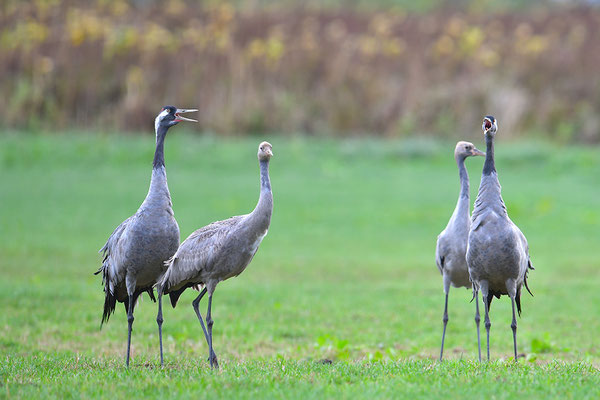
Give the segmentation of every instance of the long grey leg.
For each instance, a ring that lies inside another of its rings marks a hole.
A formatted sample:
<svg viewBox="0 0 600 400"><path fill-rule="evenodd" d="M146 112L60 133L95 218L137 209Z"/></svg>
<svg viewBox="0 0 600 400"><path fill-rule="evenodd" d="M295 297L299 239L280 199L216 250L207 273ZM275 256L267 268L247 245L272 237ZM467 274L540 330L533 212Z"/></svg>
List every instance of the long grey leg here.
<svg viewBox="0 0 600 400"><path fill-rule="evenodd" d="M487 359L489 362L490 356L490 351L489 347L490 339L490 331L491 323L489 318L488 295L489 297L488 288L488 281L479 281L479 287L482 294L482 300L484 304L485 316L485 321L484 319L486 329L487 337Z"/></svg>
<svg viewBox="0 0 600 400"><path fill-rule="evenodd" d="M130 354L130 346L131 340L132 326L134 321L133 310L134 297L130 294L128 297L128 312L127 316L128 322L128 334L127 349L126 364L127 368L129 366Z"/></svg>
<svg viewBox="0 0 600 400"><path fill-rule="evenodd" d="M447 312L448 306L448 292L446 292L445 297L445 305L443 317L443 332L441 345L440 356L440 361L442 361L443 357L444 344L445 338L446 328L448 320L448 310Z"/></svg>
<svg viewBox="0 0 600 400"><path fill-rule="evenodd" d="M160 350L160 361L162 367L164 365L163 358L163 350L162 329L163 320L162 311L162 294L160 291L158 294L158 308L157 321L159 334Z"/></svg>
<svg viewBox="0 0 600 400"><path fill-rule="evenodd" d="M481 361L481 350L480 329L480 314L478 302L479 293L478 290L474 290L475 298L476 311L475 316L475 320L477 332L478 350L478 357L480 363Z"/></svg>
<svg viewBox="0 0 600 400"><path fill-rule="evenodd" d="M485 310L485 325L487 336L487 359L489 362L490 358L490 333L491 323L489 318L489 314L488 299L489 294L483 295L482 293L482 300L484 304Z"/></svg>
<svg viewBox="0 0 600 400"><path fill-rule="evenodd" d="M192 303L194 310L200 323L205 336L205 339L207 343L208 346L209 343L209 339L207 331L199 309L199 304L202 298L206 293L207 291L206 286L200 293L198 296Z"/></svg>
<svg viewBox="0 0 600 400"><path fill-rule="evenodd" d="M517 324L515 310L515 298L511 296L512 308L512 321L511 326L513 333L514 348L515 364L517 361L517 340L516 336L517 328Z"/></svg>
<svg viewBox="0 0 600 400"><path fill-rule="evenodd" d="M212 296L213 294L209 295L207 315L206 318L208 327L209 349L210 353L209 354L209 359L211 367L218 369L219 367L217 360L217 357L213 349L212 340L212 329L214 321L211 316Z"/></svg>

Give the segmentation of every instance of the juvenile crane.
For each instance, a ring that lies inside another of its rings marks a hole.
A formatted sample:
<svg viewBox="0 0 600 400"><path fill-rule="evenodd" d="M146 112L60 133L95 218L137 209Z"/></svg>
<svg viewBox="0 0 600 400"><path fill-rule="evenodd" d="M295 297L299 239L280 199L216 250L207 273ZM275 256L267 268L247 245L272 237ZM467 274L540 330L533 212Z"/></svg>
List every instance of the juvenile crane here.
<svg viewBox="0 0 600 400"><path fill-rule="evenodd" d="M105 296L104 309L101 324L108 321L116 306L116 301L124 303L128 321L128 332L126 365L129 366L132 325L134 320L133 312L137 298L145 291L154 302L153 286L161 274L166 270L164 263L176 252L179 242L179 228L174 216L170 194L168 187L164 159L164 140L169 129L182 121L198 122L182 116L179 114L197 111L193 109L178 109L172 106L165 106L155 119L156 143L150 186L147 196L135 214L124 221L114 230L100 251L103 255L102 265L95 274L102 273Z"/></svg>
<svg viewBox="0 0 600 400"><path fill-rule="evenodd" d="M211 368L218 368L217 357L213 349L212 331L213 321L211 314L212 297L217 284L221 281L234 277L243 272L254 256L269 227L273 208L273 199L269 175L269 160L273 156L271 143L261 142L258 149L258 156L260 168L260 194L258 203L251 213L212 223L192 233L180 246L176 253L166 264L169 268L157 283L158 301L158 311L157 320L162 321L162 294L169 294L172 306L176 306L178 299L184 290L191 287L197 290L202 289L192 304L203 331L209 350L209 360ZM209 298L205 325L198 307L201 300L208 291ZM163 364L162 333L159 325L161 364Z"/></svg>
<svg viewBox="0 0 600 400"><path fill-rule="evenodd" d="M461 141L456 144L454 155L459 170L460 188L459 198L453 213L446 227L438 236L436 247L436 264L442 275L445 297L445 304L443 318L443 331L440 355L440 362L443 357L444 344L448 315L448 296L451 285L455 287L472 287L469 277L465 256L470 223L470 203L469 178L465 163L466 158L472 156L485 156L485 154L476 148L472 143Z"/></svg>
<svg viewBox="0 0 600 400"><path fill-rule="evenodd" d="M515 310L515 303L520 316L521 310L520 297L523 284L530 293L527 283L528 269L534 269L530 259L527 240L521 231L510 219L501 195L501 188L496 171L494 157L494 140L497 129L497 120L492 116L485 116L482 127L486 142L486 156L479 189L471 220L466 257L476 303L479 290L481 292L485 310L485 324L487 335L487 360L490 358L489 342L491 325L489 317L489 309L494 296L508 295L511 299L512 307L512 323L515 363L517 360L517 341L516 337L517 325ZM479 337L479 325L477 327Z"/></svg>

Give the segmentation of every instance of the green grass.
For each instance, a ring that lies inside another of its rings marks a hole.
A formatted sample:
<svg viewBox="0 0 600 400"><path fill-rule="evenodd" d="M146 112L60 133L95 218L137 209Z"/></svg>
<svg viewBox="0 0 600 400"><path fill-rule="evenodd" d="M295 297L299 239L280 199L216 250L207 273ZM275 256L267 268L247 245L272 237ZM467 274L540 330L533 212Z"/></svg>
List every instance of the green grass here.
<svg viewBox="0 0 600 400"><path fill-rule="evenodd" d="M146 296L137 308L132 341L133 367L123 369L127 321L121 305L103 330L98 329L104 300L99 277L92 275L101 261L97 252L115 226L135 211L147 193L154 138L95 134L48 136L10 133L0 136L0 305L0 397L114 397L208 394L217 397L362 397L403 395L422 398L475 395L493 398L514 398L517 394L538 397L596 398L600 395L598 333L600 329L600 258L596 255L600 238L600 153L597 148L558 147L541 143L505 143L498 134L497 165L509 214L529 239L534 266L529 283L536 297L524 296L518 334L520 352L526 354L517 367L510 362L512 343L510 302L505 297L492 306L492 364L477 365L473 307L468 290L452 289L450 297L450 320L446 339L448 363L437 364L443 302L441 278L434 263L435 240L454 208L459 182L450 144L428 141L389 142L362 140L336 141L305 138L268 138L274 146L271 175L276 205L271 228L251 266L239 277L218 285L213 304L215 350L223 367L219 373L209 371L205 341L190 304L196 293L184 292L177 309L165 308L165 369L157 368L158 348L154 305ZM176 130L167 138L166 155L169 184L182 237L210 222L252 210L258 195L258 168L255 149L262 138L219 140ZM473 200L476 194L483 158L467 160Z"/></svg>

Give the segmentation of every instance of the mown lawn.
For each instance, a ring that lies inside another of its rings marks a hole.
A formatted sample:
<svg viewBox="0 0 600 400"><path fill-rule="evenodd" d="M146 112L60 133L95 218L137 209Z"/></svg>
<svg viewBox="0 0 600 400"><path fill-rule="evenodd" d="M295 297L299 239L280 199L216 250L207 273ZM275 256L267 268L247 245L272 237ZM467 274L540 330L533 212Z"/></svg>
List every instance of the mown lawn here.
<svg viewBox="0 0 600 400"><path fill-rule="evenodd" d="M530 275L530 285L536 297L525 296L518 330L520 365L511 365L510 303L506 297L492 306L492 363L480 365L476 361L476 339L469 291L451 290L446 363L437 364L443 302L441 279L434 262L435 241L454 208L459 187L452 143L429 140L388 142L365 140L337 141L313 138L263 137L221 140L176 129L170 133L165 148L169 184L183 239L195 229L217 219L251 211L258 197L257 145L263 138L272 142L275 155L270 166L276 206L271 228L251 266L238 278L222 283L215 293L213 306L215 350L222 366L220 373L209 371L203 335L190 305L196 293L186 291L176 309L165 307L165 369L158 368L158 345L154 305L146 296L136 310L132 347L133 367L124 369L127 323L122 306L100 331L103 296L100 278L92 274L101 262L97 252L114 227L136 210L148 190L154 137L85 133L54 136L8 133L0 135L0 305L0 397L77 397L195 395L222 397L362 397L404 395L423 398L473 395L506 399L518 395L582 398L600 396L599 380L600 282L600 152L598 148L560 147L543 143L504 142L500 131L495 155L508 212L528 238L535 269ZM476 194L483 158L467 160L473 201Z"/></svg>

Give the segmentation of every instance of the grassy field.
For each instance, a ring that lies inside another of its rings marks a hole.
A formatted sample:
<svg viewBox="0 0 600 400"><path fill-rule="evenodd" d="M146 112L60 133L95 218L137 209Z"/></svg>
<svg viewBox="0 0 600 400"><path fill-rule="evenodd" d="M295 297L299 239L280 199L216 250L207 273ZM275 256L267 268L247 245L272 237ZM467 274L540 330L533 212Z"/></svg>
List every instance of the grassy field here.
<svg viewBox="0 0 600 400"><path fill-rule="evenodd" d="M534 266L529 283L536 297L524 296L518 334L519 351L525 355L516 367L510 360L512 342L510 302L505 298L492 304L492 363L476 364L476 339L469 291L451 290L446 363L436 363L441 334L443 305L442 282L434 262L435 241L454 208L458 191L458 176L452 154L452 142L296 139L260 137L224 141L175 129L167 140L165 151L170 188L182 238L208 222L251 211L258 197L257 144L265 138L275 147L270 173L276 202L271 229L250 267L241 276L219 285L213 303L215 349L222 367L219 372L209 371L204 337L190 305L196 293L185 292L176 309L165 307L165 368L159 368L155 305L145 296L137 308L132 341L132 368L124 369L127 325L122 306L100 331L103 296L100 278L92 274L101 263L97 252L114 227L136 210L148 190L154 137L80 133L62 136L4 133L0 138L0 305L0 397L162 397L171 394L242 398L296 398L402 396L421 398L478 396L509 399L518 396L577 398L599 398L600 259L597 255L600 231L600 149L561 147L540 143L505 143L499 131L496 155L503 193L510 215L529 239ZM483 158L467 160L473 200L476 194Z"/></svg>

